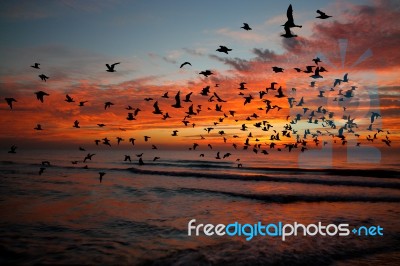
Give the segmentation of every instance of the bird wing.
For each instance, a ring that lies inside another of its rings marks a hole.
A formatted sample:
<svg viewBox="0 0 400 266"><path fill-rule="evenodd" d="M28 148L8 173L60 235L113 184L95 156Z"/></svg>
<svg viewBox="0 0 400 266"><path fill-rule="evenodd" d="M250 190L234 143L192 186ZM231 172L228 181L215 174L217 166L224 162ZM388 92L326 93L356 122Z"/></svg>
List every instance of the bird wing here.
<svg viewBox="0 0 400 266"><path fill-rule="evenodd" d="M293 12L292 5L290 4L287 10L287 15L288 21L292 22L294 21L293 16Z"/></svg>
<svg viewBox="0 0 400 266"><path fill-rule="evenodd" d="M325 13L319 10L315 11L322 16L327 15Z"/></svg>

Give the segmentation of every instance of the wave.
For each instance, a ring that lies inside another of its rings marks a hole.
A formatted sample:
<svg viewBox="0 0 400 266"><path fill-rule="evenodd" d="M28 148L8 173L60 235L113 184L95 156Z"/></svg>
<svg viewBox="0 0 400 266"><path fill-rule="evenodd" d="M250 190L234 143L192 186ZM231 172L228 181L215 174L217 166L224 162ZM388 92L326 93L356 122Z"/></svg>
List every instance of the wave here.
<svg viewBox="0 0 400 266"><path fill-rule="evenodd" d="M287 177L283 178L264 175L243 175L233 174L211 173L204 173L188 171L183 172L177 171L166 171L152 170L135 168L131 168L127 170L136 174L171 176L201 178L224 179L247 181L256 181L277 182L294 183L315 184L335 186L340 186L338 185L347 186L374 187L396 189L400 189L400 183L392 182L372 182L348 180L335 180L313 179L309 179L293 177Z"/></svg>
<svg viewBox="0 0 400 266"><path fill-rule="evenodd" d="M281 203L283 204L299 202L384 202L388 203L395 202L397 203L400 202L400 197L393 197L385 196L379 197L359 195L303 195L299 194L295 195L283 194L249 194L243 193L214 190L194 188L180 188L175 190L175 192L189 194L210 194L227 196L232 197L238 197L251 200L256 200L265 202L270 203ZM161 188L157 188L158 192L161 192Z"/></svg>

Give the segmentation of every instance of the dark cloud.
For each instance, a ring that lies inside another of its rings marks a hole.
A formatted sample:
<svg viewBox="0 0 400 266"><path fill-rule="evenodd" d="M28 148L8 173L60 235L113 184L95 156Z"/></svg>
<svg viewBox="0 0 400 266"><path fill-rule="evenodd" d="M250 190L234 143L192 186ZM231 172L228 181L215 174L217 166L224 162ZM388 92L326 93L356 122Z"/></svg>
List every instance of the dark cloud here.
<svg viewBox="0 0 400 266"><path fill-rule="evenodd" d="M267 49L253 48L252 51L257 57L258 60L265 61L271 61L275 59L276 59L276 53L271 50Z"/></svg>
<svg viewBox="0 0 400 266"><path fill-rule="evenodd" d="M210 55L210 58L217 60L231 66L236 70L241 71L247 71L251 69L250 63L248 60L237 58L232 59L230 58L224 58L214 55Z"/></svg>

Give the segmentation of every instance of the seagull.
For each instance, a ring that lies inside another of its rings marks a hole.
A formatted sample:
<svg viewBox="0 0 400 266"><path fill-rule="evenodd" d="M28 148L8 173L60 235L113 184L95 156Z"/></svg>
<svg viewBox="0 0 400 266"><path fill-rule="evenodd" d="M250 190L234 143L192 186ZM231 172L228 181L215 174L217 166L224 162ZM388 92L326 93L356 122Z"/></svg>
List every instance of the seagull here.
<svg viewBox="0 0 400 266"><path fill-rule="evenodd" d="M311 60L314 61L317 66L319 62L321 62L320 58L318 57L315 58Z"/></svg>
<svg viewBox="0 0 400 266"><path fill-rule="evenodd" d="M272 66L272 68L275 73L282 72L283 72L284 69L279 67L274 66L273 68Z"/></svg>
<svg viewBox="0 0 400 266"><path fill-rule="evenodd" d="M11 110L12 108L13 102L17 102L17 100L13 98L5 98L5 100L9 106L10 108Z"/></svg>
<svg viewBox="0 0 400 266"><path fill-rule="evenodd" d="M92 158L95 154L88 153L85 157L83 161L84 162L86 162L86 160L92 160Z"/></svg>
<svg viewBox="0 0 400 266"><path fill-rule="evenodd" d="M49 94L43 91L39 91L35 92L36 95L38 100L39 100L43 103L44 100L44 96L49 96Z"/></svg>
<svg viewBox="0 0 400 266"><path fill-rule="evenodd" d="M149 138L152 138L149 136L144 136L145 143L146 142L147 142Z"/></svg>
<svg viewBox="0 0 400 266"><path fill-rule="evenodd" d="M215 74L213 73L209 70L204 70L206 71L202 71L198 74L201 74L205 76L206 77L208 77L210 75Z"/></svg>
<svg viewBox="0 0 400 266"><path fill-rule="evenodd" d="M314 74L309 77L311 77L315 79L319 78L323 78L324 77L319 74L320 70L318 66L315 70Z"/></svg>
<svg viewBox="0 0 400 266"><path fill-rule="evenodd" d="M33 63L35 64L30 67L37 69L40 69L39 65L41 64L39 63Z"/></svg>
<svg viewBox="0 0 400 266"><path fill-rule="evenodd" d="M286 97L283 93L282 88L281 86L277 91L278 95L275 95L275 97L279 98Z"/></svg>
<svg viewBox="0 0 400 266"><path fill-rule="evenodd" d="M124 161L128 161L128 159L130 163L131 161L131 157L129 155L125 155Z"/></svg>
<svg viewBox="0 0 400 266"><path fill-rule="evenodd" d="M115 66L116 65L121 63L119 62L117 63L111 64L111 66L108 64L106 64L107 70L105 71L110 72L117 72L114 70Z"/></svg>
<svg viewBox="0 0 400 266"><path fill-rule="evenodd" d="M181 68L186 65L188 65L192 66L190 62L185 62L181 64L180 67Z"/></svg>
<svg viewBox="0 0 400 266"><path fill-rule="evenodd" d="M372 112L371 117L371 125L375 120L377 118L382 116L378 113L374 112Z"/></svg>
<svg viewBox="0 0 400 266"><path fill-rule="evenodd" d="M103 176L107 173L103 172L99 172L99 178L100 184L102 182Z"/></svg>
<svg viewBox="0 0 400 266"><path fill-rule="evenodd" d="M105 102L105 108L104 106L105 111L106 109L112 107L110 106L115 104L111 102Z"/></svg>
<svg viewBox="0 0 400 266"><path fill-rule="evenodd" d="M176 103L174 105L170 105L173 107L176 108L182 108L180 100L180 92L179 90L175 97L175 99Z"/></svg>
<svg viewBox="0 0 400 266"><path fill-rule="evenodd" d="M193 92L191 92L186 95L184 100L182 101L187 102L192 102L190 99L191 96Z"/></svg>
<svg viewBox="0 0 400 266"><path fill-rule="evenodd" d="M43 173L46 168L44 167L40 167L39 174L40 175Z"/></svg>
<svg viewBox="0 0 400 266"><path fill-rule="evenodd" d="M78 128L80 128L79 123L79 122L80 121L76 120L75 119L73 127Z"/></svg>
<svg viewBox="0 0 400 266"><path fill-rule="evenodd" d="M250 28L250 27L247 23L243 23L243 25L244 26L240 27L247 31L252 30L252 28Z"/></svg>
<svg viewBox="0 0 400 266"><path fill-rule="evenodd" d="M326 19L333 16L327 15L325 15L327 14L319 10L315 11L320 15L315 18L324 19Z"/></svg>
<svg viewBox="0 0 400 266"><path fill-rule="evenodd" d="M17 146L16 145L12 145L10 148L10 152L9 150L8 153L16 153Z"/></svg>
<svg viewBox="0 0 400 266"><path fill-rule="evenodd" d="M163 114L163 112L159 109L158 105L158 101L156 101L153 106L154 108L153 114L154 113L155 114Z"/></svg>
<svg viewBox="0 0 400 266"><path fill-rule="evenodd" d="M80 104L79 105L80 107L85 106L83 105L89 101L82 101L78 103Z"/></svg>
<svg viewBox="0 0 400 266"><path fill-rule="evenodd" d="M297 27L301 28L302 27L301 25L297 25L294 23L293 12L292 5L290 4L287 10L287 12L286 14L288 19L287 22L286 21L284 25L280 25L285 27L285 31L287 27L289 29L293 27Z"/></svg>
<svg viewBox="0 0 400 266"><path fill-rule="evenodd" d="M216 51L222 52L228 54L229 51L231 51L233 50L226 47L227 46L222 46L220 45L218 49Z"/></svg>
<svg viewBox="0 0 400 266"><path fill-rule="evenodd" d="M41 80L46 82L47 78L48 79L50 78L46 76L47 75L42 74L40 75L39 76Z"/></svg>
<svg viewBox="0 0 400 266"><path fill-rule="evenodd" d="M67 93L65 101L69 103L74 102L76 102L72 99L74 98L71 98Z"/></svg>
<svg viewBox="0 0 400 266"><path fill-rule="evenodd" d="M43 130L41 125L40 124L36 124L38 125L33 129L38 130Z"/></svg>

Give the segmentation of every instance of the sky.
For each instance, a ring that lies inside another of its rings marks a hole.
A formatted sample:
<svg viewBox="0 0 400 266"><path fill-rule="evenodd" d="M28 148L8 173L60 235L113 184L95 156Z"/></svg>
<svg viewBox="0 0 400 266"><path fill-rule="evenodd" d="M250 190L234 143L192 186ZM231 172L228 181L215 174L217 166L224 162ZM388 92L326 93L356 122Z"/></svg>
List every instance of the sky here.
<svg viewBox="0 0 400 266"><path fill-rule="evenodd" d="M148 148L150 144L143 141L145 135L151 136L151 144L168 146L191 147L193 143L242 146L251 131L250 144L261 144L267 146L272 142L271 135L281 134L280 147L302 140L306 129L311 129L307 140L312 146L315 138L330 145L341 145L339 129L345 127L346 145L372 145L382 149L398 149L400 136L399 102L400 26L398 20L400 9L398 1L381 0L329 1L137 1L112 0L106 1L79 0L43 1L1 1L0 6L0 54L2 61L0 72L1 120L0 147L7 149L13 144L27 148L71 148L80 145L94 145L94 140L108 137L116 147L116 137L123 137L122 147L130 147L129 138L135 138L137 145ZM302 28L292 28L295 38L282 38L287 9L291 3L295 21ZM329 71L320 74L324 77L316 80L303 72L308 65L317 66L312 60L318 56L321 60L319 64ZM271 82L277 82L276 88L282 87L285 97L276 97L277 92L272 90L261 99L258 92L270 87ZM193 92L190 103L182 102L183 108L173 108L174 98L179 90L182 101L188 93ZM141 110L132 122L126 119L129 105ZM168 112L171 117L163 120L161 115L153 114L153 105L156 101L164 114ZM275 127L263 132L253 124L266 121ZM184 119L191 103L197 109L201 106L200 113ZM36 99L35 91L44 91L49 94L42 103ZM316 9L333 16L327 20L318 19ZM347 72L350 81L333 86L335 79L343 79ZM266 112L266 98L279 107ZM282 136L285 125L292 126L291 137ZM233 49L227 54L215 51L221 45ZM12 97L17 100L11 110L4 99ZM210 96L200 96L201 89L210 85ZM334 128L323 121L333 112ZM107 72L106 64L118 63L113 73ZM215 91L225 102L220 103L210 98ZM349 132L346 124L350 119L358 126ZM210 69L214 74L206 78L198 73ZM372 111L380 115L370 127ZM253 96L252 103L244 105L244 96ZM284 68L283 74L272 71L272 66ZM349 97L338 94L349 90L355 86ZM248 23L253 30L240 29L244 22ZM108 101L115 103L105 111L103 104ZM316 114L311 120L318 123L307 123L313 110ZM240 82L246 82L246 90L239 90ZM45 82L39 79L41 73L50 78ZM66 93L74 99L73 103L66 102ZM40 64L40 70L29 67L36 62ZM222 104L222 112L215 111L216 104ZM73 128L74 120L79 120L80 128ZM82 108L78 106L78 101L88 101ZM173 130L179 130L178 137L171 136ZM180 64L187 61L192 64L180 68ZM42 124L43 130L34 130L37 124ZM301 98L306 102L303 106L297 106ZM204 129L210 127L215 128L208 134ZM168 99L160 97L166 92L170 95ZM290 108L289 97L296 102ZM105 123L105 127L99 128L98 123ZM311 88L310 81L315 81L316 85ZM243 123L249 128L241 131ZM295 119L298 113L302 115L300 120ZM391 148L382 140L390 141ZM296 72L295 67L301 68L302 72ZM181 121L189 121L188 127ZM235 111L234 117L228 111ZM154 98L147 102L144 98Z"/></svg>

